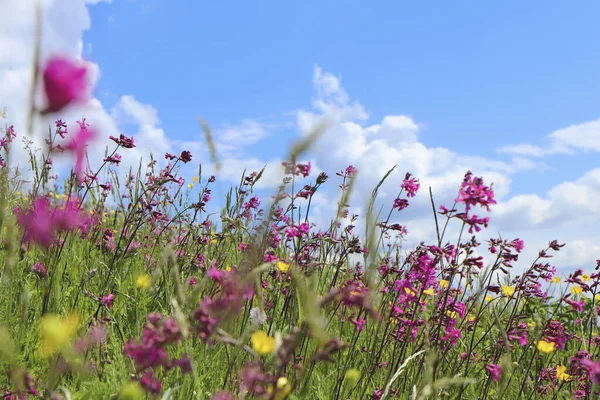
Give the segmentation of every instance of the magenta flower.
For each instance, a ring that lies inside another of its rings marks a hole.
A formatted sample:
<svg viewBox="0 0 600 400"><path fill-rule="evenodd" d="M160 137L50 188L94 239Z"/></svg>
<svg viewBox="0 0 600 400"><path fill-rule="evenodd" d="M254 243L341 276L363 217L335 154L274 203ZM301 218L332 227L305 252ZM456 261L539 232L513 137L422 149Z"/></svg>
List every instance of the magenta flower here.
<svg viewBox="0 0 600 400"><path fill-rule="evenodd" d="M39 262L35 262L37 263L33 264L31 269L33 273L37 275L40 278L45 278L47 275L47 270L45 266L41 263Z"/></svg>
<svg viewBox="0 0 600 400"><path fill-rule="evenodd" d="M420 186L418 179L414 178L412 178L410 173L406 173L405 177L401 186L402 189L406 190L406 193L407 197L415 197L416 194Z"/></svg>
<svg viewBox="0 0 600 400"><path fill-rule="evenodd" d="M485 366L485 368L490 374L492 378L495 382L498 382L500 378L500 368L498 364L492 364L490 363Z"/></svg>
<svg viewBox="0 0 600 400"><path fill-rule="evenodd" d="M32 209L29 212L25 213L19 210L17 216L18 222L24 230L25 232L24 238L25 242L34 242L44 247L49 247L52 243L54 236L54 231L52 211L51 212L49 201L44 198L40 198L34 201Z"/></svg>
<svg viewBox="0 0 600 400"><path fill-rule="evenodd" d="M44 113L57 112L74 102L85 100L86 96L86 82L87 68L79 65L67 58L62 56L53 56L47 63L43 73L43 79L44 89L48 103Z"/></svg>
<svg viewBox="0 0 600 400"><path fill-rule="evenodd" d="M496 204L493 190L491 184L490 187L485 186L481 177L474 177L470 171L465 174L464 180L461 184L458 197L454 200L458 203L461 202L465 203L465 212L468 213L471 207L479 204L480 206L484 207L488 211L490 211L489 205Z"/></svg>
<svg viewBox="0 0 600 400"><path fill-rule="evenodd" d="M111 309L113 304L112 303L115 297L115 295L111 293L101 299L101 303L107 307L109 309Z"/></svg>
<svg viewBox="0 0 600 400"><path fill-rule="evenodd" d="M593 383L597 385L600 384L600 362L596 362L589 359L582 359L581 361L581 365L588 371L590 378L590 379Z"/></svg>
<svg viewBox="0 0 600 400"><path fill-rule="evenodd" d="M85 122L85 118L78 122L80 128L74 139L68 145L64 147L64 150L71 151L76 155L75 171L78 177L81 178L83 171L83 164L86 153L87 146L89 142L95 138L96 134L94 130L88 128L89 125Z"/></svg>

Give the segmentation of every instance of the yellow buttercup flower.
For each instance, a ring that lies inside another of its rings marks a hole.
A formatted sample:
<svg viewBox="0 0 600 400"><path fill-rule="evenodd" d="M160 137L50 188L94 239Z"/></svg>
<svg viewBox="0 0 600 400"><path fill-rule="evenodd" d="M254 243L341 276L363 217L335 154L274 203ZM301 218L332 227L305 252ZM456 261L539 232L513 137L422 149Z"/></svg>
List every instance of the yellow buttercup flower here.
<svg viewBox="0 0 600 400"><path fill-rule="evenodd" d="M567 367L562 365L557 365L556 368L556 376L558 380L565 381L567 382L572 380L572 376L566 373Z"/></svg>
<svg viewBox="0 0 600 400"><path fill-rule="evenodd" d="M210 244L214 244L218 242L217 239L211 239L210 242Z"/></svg>
<svg viewBox="0 0 600 400"><path fill-rule="evenodd" d="M581 276L581 280L584 282L588 282L591 278L590 275L586 274L582 274Z"/></svg>
<svg viewBox="0 0 600 400"><path fill-rule="evenodd" d="M195 186L191 183L190 183L187 185L189 189L191 189Z"/></svg>
<svg viewBox="0 0 600 400"><path fill-rule="evenodd" d="M492 296L488 295L485 296L485 301L488 302L492 301L494 298Z"/></svg>
<svg viewBox="0 0 600 400"><path fill-rule="evenodd" d="M541 340L537 342L537 349L541 352L546 353L550 353L554 351L555 349L555 343L553 342L547 342L543 340Z"/></svg>
<svg viewBox="0 0 600 400"><path fill-rule="evenodd" d="M137 277L136 282L136 286L139 288L144 289L148 289L151 285L151 276L145 273L142 273Z"/></svg>
<svg viewBox="0 0 600 400"><path fill-rule="evenodd" d="M513 296L515 292L515 288L511 286L502 286L502 291L504 295L508 297L512 297Z"/></svg>
<svg viewBox="0 0 600 400"><path fill-rule="evenodd" d="M410 289L409 288L405 288L406 295L407 294L412 296L416 296L416 293Z"/></svg>
<svg viewBox="0 0 600 400"><path fill-rule="evenodd" d="M449 285L449 281L445 280L443 280L443 279L439 281L440 286L443 288L447 288Z"/></svg>
<svg viewBox="0 0 600 400"><path fill-rule="evenodd" d="M279 377L276 383L276 388L277 390L275 394L272 398L275 400L283 400L288 396L292 389L292 387L286 377ZM269 386L267 390L268 395L273 393L273 387Z"/></svg>
<svg viewBox="0 0 600 400"><path fill-rule="evenodd" d="M596 301L600 301L600 294L596 294L594 297Z"/></svg>
<svg viewBox="0 0 600 400"><path fill-rule="evenodd" d="M43 317L41 321L40 332L41 345L40 352L43 357L49 357L69 344L73 335L75 334L79 324L79 318L74 314L70 314L63 318L60 318L55 315L50 314Z"/></svg>
<svg viewBox="0 0 600 400"><path fill-rule="evenodd" d="M199 180L198 176L194 176L192 179L192 182L196 183L196 182L200 181Z"/></svg>
<svg viewBox="0 0 600 400"><path fill-rule="evenodd" d="M230 267L232 266L225 266L225 268L224 269L228 272L230 272L232 268Z"/></svg>
<svg viewBox="0 0 600 400"><path fill-rule="evenodd" d="M61 199L61 195L59 194L55 194L55 198L56 200L60 200Z"/></svg>
<svg viewBox="0 0 600 400"><path fill-rule="evenodd" d="M449 317L454 319L458 318L458 313L456 311L452 311L448 310L447 312L446 310L446 313Z"/></svg>
<svg viewBox="0 0 600 400"><path fill-rule="evenodd" d="M574 286L570 288L571 293L575 295L578 295L582 293L583 292L583 288L579 286Z"/></svg>
<svg viewBox="0 0 600 400"><path fill-rule="evenodd" d="M549 281L552 283L560 283L560 277L556 276L555 276Z"/></svg>
<svg viewBox="0 0 600 400"><path fill-rule="evenodd" d="M280 271L285 272L287 272L289 269L289 264L286 263L282 261L278 261L277 263L277 267Z"/></svg>
<svg viewBox="0 0 600 400"><path fill-rule="evenodd" d="M258 354L263 355L268 354L273 352L275 348L275 340L273 337L269 337L267 333L261 330L254 332L251 336L251 343L253 348Z"/></svg>
<svg viewBox="0 0 600 400"><path fill-rule="evenodd" d="M430 288L425 290L422 292L430 296L435 295L435 290L432 288Z"/></svg>

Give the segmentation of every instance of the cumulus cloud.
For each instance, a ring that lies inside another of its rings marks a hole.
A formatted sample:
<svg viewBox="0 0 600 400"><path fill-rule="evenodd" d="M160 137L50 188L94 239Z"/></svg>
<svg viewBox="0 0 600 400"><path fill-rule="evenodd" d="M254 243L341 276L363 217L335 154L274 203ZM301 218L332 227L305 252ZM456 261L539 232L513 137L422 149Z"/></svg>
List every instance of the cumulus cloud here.
<svg viewBox="0 0 600 400"><path fill-rule="evenodd" d="M544 157L556 154L574 154L577 152L600 152L600 119L595 120L569 126L555 131L548 135L546 140L550 143L544 147L526 143L501 147L497 151L501 153L533 157Z"/></svg>

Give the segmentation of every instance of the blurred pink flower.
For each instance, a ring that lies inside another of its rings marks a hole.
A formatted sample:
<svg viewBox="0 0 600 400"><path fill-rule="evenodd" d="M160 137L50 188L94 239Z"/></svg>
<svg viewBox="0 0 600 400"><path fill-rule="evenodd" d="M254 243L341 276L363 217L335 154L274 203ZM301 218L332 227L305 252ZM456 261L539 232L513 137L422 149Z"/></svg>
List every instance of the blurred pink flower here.
<svg viewBox="0 0 600 400"><path fill-rule="evenodd" d="M86 96L86 82L87 68L79 65L73 61L63 56L54 56L46 64L43 74L43 80L44 88L48 103L44 113L55 112L60 111L71 103L84 100Z"/></svg>

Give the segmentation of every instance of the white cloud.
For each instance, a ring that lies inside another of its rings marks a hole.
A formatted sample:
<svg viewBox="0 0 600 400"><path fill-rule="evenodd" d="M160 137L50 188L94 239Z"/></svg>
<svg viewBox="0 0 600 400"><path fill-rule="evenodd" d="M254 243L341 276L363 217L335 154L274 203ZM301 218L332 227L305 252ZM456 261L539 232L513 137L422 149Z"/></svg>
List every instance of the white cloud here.
<svg viewBox="0 0 600 400"><path fill-rule="evenodd" d="M500 153L511 154L534 157L543 157L558 154L574 154L578 151L583 152L600 152L600 119L599 119L578 124L572 125L568 127L557 130L548 135L547 139L550 143L545 147L525 143L501 147L497 151Z"/></svg>

